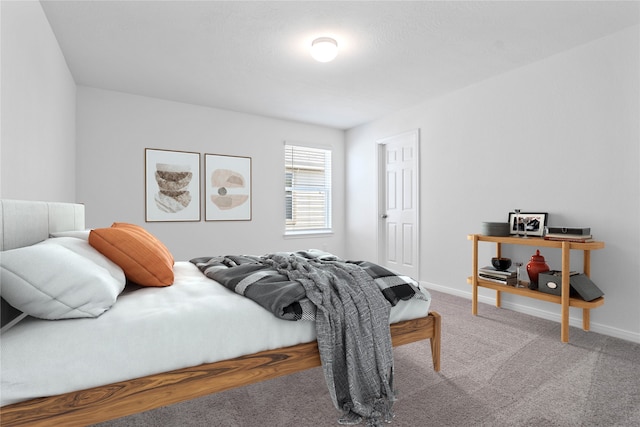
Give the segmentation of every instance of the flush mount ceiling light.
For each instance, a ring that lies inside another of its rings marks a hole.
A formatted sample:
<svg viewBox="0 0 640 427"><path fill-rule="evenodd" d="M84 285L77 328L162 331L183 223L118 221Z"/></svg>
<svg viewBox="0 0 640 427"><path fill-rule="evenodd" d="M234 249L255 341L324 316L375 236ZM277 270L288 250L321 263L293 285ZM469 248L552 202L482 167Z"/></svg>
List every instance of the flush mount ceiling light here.
<svg viewBox="0 0 640 427"><path fill-rule="evenodd" d="M338 45L337 47L337 42L335 39L327 37L321 37L314 40L311 45L311 54L314 59L320 62L328 62L333 60L337 55Z"/></svg>

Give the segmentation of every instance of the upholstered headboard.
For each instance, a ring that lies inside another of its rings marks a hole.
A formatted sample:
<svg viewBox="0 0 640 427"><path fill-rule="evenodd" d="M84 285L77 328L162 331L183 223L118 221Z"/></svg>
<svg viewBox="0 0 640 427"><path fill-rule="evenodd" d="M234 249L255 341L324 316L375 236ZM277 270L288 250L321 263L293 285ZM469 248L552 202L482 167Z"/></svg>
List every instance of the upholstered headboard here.
<svg viewBox="0 0 640 427"><path fill-rule="evenodd" d="M85 230L85 205L72 203L14 200L0 199L0 251L8 250L31 245L47 239L50 233L64 231Z"/></svg>

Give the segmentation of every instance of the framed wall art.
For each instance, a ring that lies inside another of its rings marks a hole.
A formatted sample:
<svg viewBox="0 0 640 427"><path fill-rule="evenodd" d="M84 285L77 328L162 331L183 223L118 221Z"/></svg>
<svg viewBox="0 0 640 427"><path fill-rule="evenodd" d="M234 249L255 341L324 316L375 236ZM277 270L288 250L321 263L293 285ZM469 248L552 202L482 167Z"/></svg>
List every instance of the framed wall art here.
<svg viewBox="0 0 640 427"><path fill-rule="evenodd" d="M205 176L204 182L205 188L205 221L222 221L227 220L234 221L250 221L252 217L252 184L251 175L252 159L248 157L210 154L204 154Z"/></svg>
<svg viewBox="0 0 640 427"><path fill-rule="evenodd" d="M521 212L517 214L514 212L510 212L508 217L509 223L510 235L524 235L526 226L526 236L537 236L542 237L544 234L544 230L548 220L548 213L537 213Z"/></svg>
<svg viewBox="0 0 640 427"><path fill-rule="evenodd" d="M200 196L200 153L145 148L145 222L177 221L201 221Z"/></svg>

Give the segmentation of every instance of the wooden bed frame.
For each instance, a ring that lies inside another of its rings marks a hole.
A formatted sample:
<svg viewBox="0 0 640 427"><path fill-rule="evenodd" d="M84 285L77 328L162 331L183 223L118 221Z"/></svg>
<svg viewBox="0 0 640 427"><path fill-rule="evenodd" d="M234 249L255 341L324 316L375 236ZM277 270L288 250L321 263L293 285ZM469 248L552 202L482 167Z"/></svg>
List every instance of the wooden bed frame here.
<svg viewBox="0 0 640 427"><path fill-rule="evenodd" d="M67 427L88 425L137 413L226 390L320 366L320 359L316 341L275 350L265 351L228 360L173 371L56 396L35 399L10 405L0 408L0 423L3 427L14 426L42 426L63 425ZM440 341L441 317L437 312L431 312L427 317L391 324L393 346L402 345L429 338L431 346L432 358L435 372L440 370Z"/></svg>
<svg viewBox="0 0 640 427"><path fill-rule="evenodd" d="M32 399L0 408L0 425L5 426L83 426L122 417L218 392L321 366L317 342L308 343L247 355L228 360L186 368L55 396ZM0 251L39 242L43 233L48 237L49 232L84 229L84 209L82 205L57 203L8 201L4 200L0 202ZM441 316L432 310L427 317L399 322L390 326L393 345L397 346L422 340L429 339L434 370L440 371ZM28 227L12 223L24 208L29 209ZM45 224L38 224L36 219L43 215L34 215L34 205L36 211L44 212ZM60 224L55 218L60 213L66 219ZM69 224L69 217L73 218Z"/></svg>

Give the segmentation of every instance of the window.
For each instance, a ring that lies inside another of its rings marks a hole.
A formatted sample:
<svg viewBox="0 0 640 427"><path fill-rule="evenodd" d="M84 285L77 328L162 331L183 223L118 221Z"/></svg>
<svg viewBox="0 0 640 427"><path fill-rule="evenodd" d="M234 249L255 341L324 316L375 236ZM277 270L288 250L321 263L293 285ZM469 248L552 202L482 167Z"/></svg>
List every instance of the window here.
<svg viewBox="0 0 640 427"><path fill-rule="evenodd" d="M331 150L292 145L286 144L285 149L285 190L286 234L327 232L331 231Z"/></svg>

